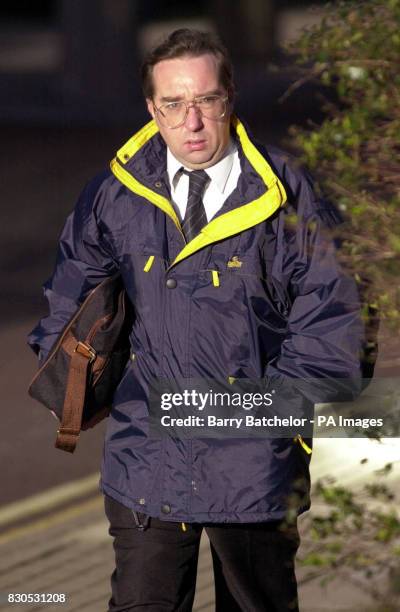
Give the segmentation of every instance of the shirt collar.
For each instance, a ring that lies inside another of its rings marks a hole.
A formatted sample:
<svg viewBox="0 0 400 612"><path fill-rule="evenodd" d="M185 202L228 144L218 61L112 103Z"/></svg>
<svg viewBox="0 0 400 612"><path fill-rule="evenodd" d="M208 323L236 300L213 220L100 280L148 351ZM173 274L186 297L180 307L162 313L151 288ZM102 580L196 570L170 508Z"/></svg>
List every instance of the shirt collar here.
<svg viewBox="0 0 400 612"><path fill-rule="evenodd" d="M226 151L222 159L214 165L205 169L211 180L211 181L219 190L223 194L228 179L233 166L234 156L237 149L236 143L231 139ZM173 189L175 189L180 178L182 165L180 161L178 161L168 147L167 150L167 170L170 183ZM186 169L190 171L190 168L183 167Z"/></svg>

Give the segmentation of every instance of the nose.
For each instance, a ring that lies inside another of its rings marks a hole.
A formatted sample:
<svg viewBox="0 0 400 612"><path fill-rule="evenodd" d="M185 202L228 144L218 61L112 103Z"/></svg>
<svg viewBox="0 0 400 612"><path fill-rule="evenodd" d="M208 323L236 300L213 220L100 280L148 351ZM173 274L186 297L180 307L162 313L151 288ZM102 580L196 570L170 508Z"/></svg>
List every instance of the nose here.
<svg viewBox="0 0 400 612"><path fill-rule="evenodd" d="M195 104L191 104L188 109L188 114L185 123L187 128L191 131L200 131L203 127L203 123L201 111L197 107Z"/></svg>

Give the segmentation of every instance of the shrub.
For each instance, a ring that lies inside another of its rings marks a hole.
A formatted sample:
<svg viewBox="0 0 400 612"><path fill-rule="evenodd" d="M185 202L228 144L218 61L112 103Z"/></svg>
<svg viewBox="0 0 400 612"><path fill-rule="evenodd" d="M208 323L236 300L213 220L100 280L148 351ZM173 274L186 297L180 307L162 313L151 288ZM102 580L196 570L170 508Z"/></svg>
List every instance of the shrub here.
<svg viewBox="0 0 400 612"><path fill-rule="evenodd" d="M323 22L304 32L290 48L301 68L302 77L290 87L286 95L311 80L335 93L328 98L321 95L315 102L323 104L326 119L319 125L311 124L306 128L292 127L291 132L302 159L315 175L327 196L338 205L346 220L340 231L342 241L342 256L352 270L357 281L364 285L367 302L374 307L378 305L381 319L391 334L400 327L400 288L397 278L400 264L400 0L367 0L363 2L340 2L328 4Z"/></svg>

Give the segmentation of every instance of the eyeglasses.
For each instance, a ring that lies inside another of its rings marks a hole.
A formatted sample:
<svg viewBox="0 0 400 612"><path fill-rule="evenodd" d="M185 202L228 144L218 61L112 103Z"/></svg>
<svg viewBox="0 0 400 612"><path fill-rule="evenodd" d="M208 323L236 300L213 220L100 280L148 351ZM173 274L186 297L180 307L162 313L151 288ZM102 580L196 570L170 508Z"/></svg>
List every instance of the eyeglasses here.
<svg viewBox="0 0 400 612"><path fill-rule="evenodd" d="M228 96L212 95L195 97L191 102L181 101L175 101L164 104L157 108L153 102L154 108L162 125L171 129L177 128L184 124L187 118L189 112L189 108L193 106L198 109L203 117L213 120L220 120L226 115Z"/></svg>

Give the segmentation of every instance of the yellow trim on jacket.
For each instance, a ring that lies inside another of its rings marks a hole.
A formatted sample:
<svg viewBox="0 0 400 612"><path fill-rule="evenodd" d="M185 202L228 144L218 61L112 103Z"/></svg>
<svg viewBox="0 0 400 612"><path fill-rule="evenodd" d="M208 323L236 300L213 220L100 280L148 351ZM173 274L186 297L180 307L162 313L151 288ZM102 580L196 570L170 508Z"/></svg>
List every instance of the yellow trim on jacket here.
<svg viewBox="0 0 400 612"><path fill-rule="evenodd" d="M267 189L259 198L236 208L211 220L180 252L172 263L169 269L184 259L203 248L211 244L241 232L267 219L284 204L287 198L285 190L281 182L265 159L250 140L243 125L236 116L232 116L231 123L239 139L244 155L263 181ZM171 218L182 235L182 228L173 206L168 199L155 192L138 181L121 164L125 163L143 147L146 142L158 132L158 127L153 119L138 132L118 151L117 156L111 163L111 169L114 174L125 186L138 195L143 197L157 206Z"/></svg>

